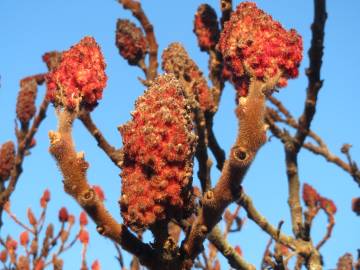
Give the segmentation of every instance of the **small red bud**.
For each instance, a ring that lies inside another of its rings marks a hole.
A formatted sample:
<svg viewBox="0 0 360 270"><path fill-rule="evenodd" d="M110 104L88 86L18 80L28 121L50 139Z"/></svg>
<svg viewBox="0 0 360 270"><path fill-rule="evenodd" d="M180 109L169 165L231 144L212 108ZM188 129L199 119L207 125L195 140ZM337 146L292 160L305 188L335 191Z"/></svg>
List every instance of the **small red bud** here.
<svg viewBox="0 0 360 270"><path fill-rule="evenodd" d="M86 212L82 211L80 215L79 221L80 219L80 223L82 226L86 226L88 224L88 220Z"/></svg>
<svg viewBox="0 0 360 270"><path fill-rule="evenodd" d="M91 270L101 270L101 268L100 264L98 260L95 260L91 266Z"/></svg>
<svg viewBox="0 0 360 270"><path fill-rule="evenodd" d="M95 192L97 195L100 201L104 201L105 199L105 195L103 190L100 186L96 185L93 185L92 187Z"/></svg>
<svg viewBox="0 0 360 270"><path fill-rule="evenodd" d="M20 237L20 244L23 246L27 246L29 242L29 235L27 231L25 231L21 233L19 239Z"/></svg>
<svg viewBox="0 0 360 270"><path fill-rule="evenodd" d="M81 243L85 245L89 243L89 235L88 231L84 230L86 229L81 229L79 233L79 239Z"/></svg>
<svg viewBox="0 0 360 270"><path fill-rule="evenodd" d="M37 223L36 217L35 216L30 207L29 209L28 207L27 211L27 215L29 223L33 226L35 226Z"/></svg>
<svg viewBox="0 0 360 270"><path fill-rule="evenodd" d="M69 218L69 215L67 209L64 207L62 207L59 211L58 217L59 217L60 222L67 222Z"/></svg>

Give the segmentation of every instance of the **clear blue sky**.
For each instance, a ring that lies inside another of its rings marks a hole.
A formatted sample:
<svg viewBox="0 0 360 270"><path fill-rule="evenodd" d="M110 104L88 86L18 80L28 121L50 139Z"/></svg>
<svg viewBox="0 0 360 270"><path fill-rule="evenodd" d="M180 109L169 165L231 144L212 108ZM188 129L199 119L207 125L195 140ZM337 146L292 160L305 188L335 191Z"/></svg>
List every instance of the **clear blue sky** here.
<svg viewBox="0 0 360 270"><path fill-rule="evenodd" d="M119 55L114 43L115 26L117 18L131 18L130 13L124 10L115 0L109 1L80 0L74 1L46 0L25 1L0 0L0 72L1 76L0 99L0 143L14 138L15 103L20 79L26 76L47 71L40 58L44 52L54 50L66 50L86 35L94 36L102 48L107 64L108 85L99 106L93 113L94 119L110 142L117 147L121 147L121 138L116 127L128 120L135 100L145 90L136 78L143 75L137 68L129 66ZM360 164L360 127L358 123L360 114L360 90L357 81L360 75L359 28L360 1L354 0L342 1L328 1L327 8L329 16L326 26L325 49L322 77L325 81L319 97L318 110L312 126L325 140L333 152L341 156L340 148L343 143L351 143L353 156ZM322 249L326 269L334 268L338 257L346 252L356 253L356 249L360 247L360 219L350 210L351 198L360 195L359 189L350 177L340 169L325 162L323 157L313 156L303 149L299 162L301 181L310 183L323 195L334 200L338 208L333 236ZM16 190L11 199L13 211L21 218L25 217L27 207L38 207L38 199L46 187L52 192L49 216L51 220L57 220L57 210L65 204L73 213L78 214L80 210L71 198L64 194L61 181L61 176L48 152L48 131L57 128L53 108L51 108L36 137L38 144L24 163L24 170ZM286 222L283 227L284 232L292 233L287 202L287 183L284 165L283 147L275 138L261 149L244 182L244 186L258 208L274 225L282 219ZM207 74L207 55L199 51L192 29L193 14L202 1L157 1L143 0L143 6L154 26L159 45L159 53L170 43L176 41L183 43L191 56ZM304 69L308 64L307 52L310 42L310 26L313 16L313 1L293 1L281 0L273 1L257 0L258 6L270 14L287 28L295 28L303 37L305 50L303 63L300 69L300 78L289 82L289 86L277 95L291 110L297 117L302 111L307 80L304 75ZM88 174L91 183L101 185L107 197L106 204L115 217L120 220L119 208L117 202L120 192L119 170L109 161L80 123L75 123L75 142L78 150L84 150L91 165ZM247 260L258 267L266 244L269 237L250 221L247 221L241 232L230 237L232 244L240 245ZM237 124L234 114L234 90L227 84L220 109L215 119L215 131L223 147L228 151L234 140ZM92 223L89 227L91 232L89 260L99 259L104 269L116 269L115 251L109 241L98 236ZM78 269L80 264L80 251L79 247L65 255L65 269ZM326 217L321 213L315 220L314 233L315 243L325 234ZM3 238L8 233L16 235L20 232L15 224L6 219L1 234ZM219 11L219 1L206 1ZM44 88L40 88L39 96L43 96ZM214 172L213 181L219 175ZM130 260L126 256L127 266Z"/></svg>

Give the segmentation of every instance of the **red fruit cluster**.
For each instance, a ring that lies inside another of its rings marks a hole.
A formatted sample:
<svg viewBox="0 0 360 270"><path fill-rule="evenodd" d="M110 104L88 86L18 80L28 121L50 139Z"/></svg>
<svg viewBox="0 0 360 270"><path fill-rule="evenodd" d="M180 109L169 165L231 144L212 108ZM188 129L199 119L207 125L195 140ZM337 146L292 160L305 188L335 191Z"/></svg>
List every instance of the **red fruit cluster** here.
<svg viewBox="0 0 360 270"><path fill-rule="evenodd" d="M284 87L287 83L287 79L297 77L299 64L302 58L302 37L294 30L286 31L279 22L275 21L272 17L261 10L257 8L256 4L251 2L242 2L232 14L229 21L225 25L219 41L218 48L223 56L226 72L230 73L231 79L239 93L240 96L245 96L247 92L246 82L251 78L255 78L264 82L275 81L278 87Z"/></svg>
<svg viewBox="0 0 360 270"><path fill-rule="evenodd" d="M185 87L186 93L188 97L193 97L197 100L202 111L210 111L214 109L214 104L212 94L202 73L196 64L189 56L184 47L179 43L171 43L164 51L162 55L162 67L165 72L172 73L181 81Z"/></svg>
<svg viewBox="0 0 360 270"><path fill-rule="evenodd" d="M133 23L128 20L119 19L117 22L116 33L116 46L118 47L120 55L127 60L130 65L137 65L140 60L144 59L147 52L147 46L148 48L147 42L143 34L142 30Z"/></svg>
<svg viewBox="0 0 360 270"><path fill-rule="evenodd" d="M0 181L4 181L8 179L10 176L10 174L15 162L15 147L12 141L9 141L0 146Z"/></svg>
<svg viewBox="0 0 360 270"><path fill-rule="evenodd" d="M199 7L195 15L194 24L194 28L193 30L196 35L198 40L198 44L202 52L203 51L208 51L211 49L215 48L219 38L220 32L218 23L217 19L217 15L214 9L210 5L206 4L199 5Z"/></svg>
<svg viewBox="0 0 360 270"><path fill-rule="evenodd" d="M37 93L37 83L35 79L35 78L30 77L24 79L20 81L20 90L17 98L16 109L17 118L18 118L22 125L27 125L32 118L35 114L36 110L35 102Z"/></svg>
<svg viewBox="0 0 360 270"><path fill-rule="evenodd" d="M191 213L193 208L192 184L192 175L193 157L196 144L196 140L190 115L190 109L180 84L171 73L157 77L146 92L135 102L135 110L132 114L132 120L123 125L119 129L123 139L123 148L124 158L122 166L122 195L120 201L122 216L126 224L134 231L141 231L158 222L166 222L173 218L182 218Z"/></svg>
<svg viewBox="0 0 360 270"><path fill-rule="evenodd" d="M47 98L56 105L62 106L69 110L73 110L77 109L82 105L88 109L92 109L97 105L97 101L102 98L102 92L106 85L107 79L105 72L106 65L99 46L93 37L85 37L78 43L62 54L61 62L60 65L47 76Z"/></svg>

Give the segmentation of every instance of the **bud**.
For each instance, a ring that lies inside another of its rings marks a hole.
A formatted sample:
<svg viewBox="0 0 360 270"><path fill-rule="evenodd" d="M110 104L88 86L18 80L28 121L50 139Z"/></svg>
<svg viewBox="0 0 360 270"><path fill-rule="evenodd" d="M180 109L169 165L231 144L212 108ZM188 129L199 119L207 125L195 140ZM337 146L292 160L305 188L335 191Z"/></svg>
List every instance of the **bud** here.
<svg viewBox="0 0 360 270"><path fill-rule="evenodd" d="M98 260L95 260L91 266L91 270L101 270L101 268L100 264Z"/></svg>
<svg viewBox="0 0 360 270"><path fill-rule="evenodd" d="M89 242L89 235L88 231L84 230L86 229L81 229L79 233L79 239L82 244L87 245Z"/></svg>
<svg viewBox="0 0 360 270"><path fill-rule="evenodd" d="M156 78L145 92L135 103L135 110L132 114L132 120L123 125L119 129L123 139L123 145L124 161L122 165L122 195L120 201L121 213L125 223L135 231L141 231L158 221L167 222L172 218L180 219L190 214L193 208L193 200L191 184L192 180L192 174L193 158L196 145L196 138L193 129L188 102L184 95L182 87L172 74L166 74Z"/></svg>
<svg viewBox="0 0 360 270"><path fill-rule="evenodd" d="M28 208L27 211L27 215L29 223L33 226L35 226L37 224L37 220L34 214L31 209L32 208Z"/></svg>
<svg viewBox="0 0 360 270"><path fill-rule="evenodd" d="M42 259L38 260L35 264L35 266L34 270L41 270L45 269L45 264L43 260Z"/></svg>
<svg viewBox="0 0 360 270"><path fill-rule="evenodd" d="M318 204L320 197L320 196L314 188L310 185L306 183L303 184L303 189L302 196L303 200L308 207L314 207Z"/></svg>
<svg viewBox="0 0 360 270"><path fill-rule="evenodd" d="M58 218L59 216L59 221L64 223L68 221L69 217L69 215L67 209L64 207L62 207L59 211Z"/></svg>
<svg viewBox="0 0 360 270"><path fill-rule="evenodd" d="M22 80L21 79L20 86L20 90L18 94L16 106L16 113L17 117L21 123L22 125L27 126L30 120L34 117L36 111L35 100L36 102L37 90L37 83L35 78L30 77Z"/></svg>
<svg viewBox="0 0 360 270"><path fill-rule="evenodd" d="M162 67L165 72L169 73L173 73L178 80L184 85L187 96L193 98L198 101L201 110L205 112L213 110L214 104L212 94L202 73L196 64L189 56L184 47L179 43L171 43L164 51L162 55Z"/></svg>
<svg viewBox="0 0 360 270"><path fill-rule="evenodd" d="M6 246L7 250L12 251L10 250L15 251L17 248L17 241L15 240L10 237L8 237L6 241Z"/></svg>
<svg viewBox="0 0 360 270"><path fill-rule="evenodd" d="M20 236L20 244L23 246L27 246L29 242L29 235L27 231L25 231L21 233Z"/></svg>
<svg viewBox="0 0 360 270"><path fill-rule="evenodd" d="M243 256L243 253L241 248L239 248L241 247L237 245L236 247L235 245L235 251L239 256Z"/></svg>
<svg viewBox="0 0 360 270"><path fill-rule="evenodd" d="M147 52L147 46L148 48L147 42L143 34L142 30L133 23L128 20L119 19L117 22L116 31L116 46L118 47L120 55L127 60L130 65L137 65L141 59L143 60Z"/></svg>
<svg viewBox="0 0 360 270"><path fill-rule="evenodd" d="M279 22L275 21L272 17L258 8L255 3L249 2L242 2L231 15L230 20L225 25L220 37L218 48L223 57L225 67L231 74L231 80L238 92L238 96L247 96L247 90L244 86L244 82L248 82L252 78L273 84L276 82L278 87L285 87L288 79L297 77L298 73L298 68L302 59L302 37L293 29L286 31Z"/></svg>
<svg viewBox="0 0 360 270"><path fill-rule="evenodd" d="M353 258L352 254L348 253L345 253L343 256L338 259L337 266L336 270L353 270Z"/></svg>
<svg viewBox="0 0 360 270"><path fill-rule="evenodd" d="M69 110L76 110L82 106L90 110L97 105L97 101L101 99L103 90L106 85L107 77L105 73L105 69L106 65L99 46L93 37L85 37L78 43L62 54L62 59L60 65L54 70L47 75L47 99L52 102L56 106L62 106Z"/></svg>
<svg viewBox="0 0 360 270"><path fill-rule="evenodd" d="M197 37L199 47L200 47L201 51L208 51L211 49L215 48L218 41L220 32L218 23L217 19L217 15L214 9L210 5L206 4L199 5L199 7L195 16L194 23L194 27L193 31Z"/></svg>
<svg viewBox="0 0 360 270"><path fill-rule="evenodd" d="M320 200L320 207L329 215L334 215L336 213L337 209L335 203L330 199L326 199L328 198L321 197Z"/></svg>
<svg viewBox="0 0 360 270"><path fill-rule="evenodd" d="M85 226L88 224L88 221L86 212L82 211L80 215L79 221L80 219L80 225Z"/></svg>
<svg viewBox="0 0 360 270"><path fill-rule="evenodd" d="M29 258L21 255L22 256L19 256L17 264L17 269L22 270L30 270L30 265Z"/></svg>
<svg viewBox="0 0 360 270"><path fill-rule="evenodd" d="M12 141L9 141L1 145L0 150L0 181L4 181L8 179L10 177L11 171L14 166L15 162L15 147Z"/></svg>
<svg viewBox="0 0 360 270"><path fill-rule="evenodd" d="M6 248L4 251L3 249L0 253L0 260L2 263L6 263L8 255Z"/></svg>
<svg viewBox="0 0 360 270"><path fill-rule="evenodd" d="M42 208L45 208L47 204L50 200L51 197L50 192L48 189L46 189L43 194L40 200L40 204Z"/></svg>

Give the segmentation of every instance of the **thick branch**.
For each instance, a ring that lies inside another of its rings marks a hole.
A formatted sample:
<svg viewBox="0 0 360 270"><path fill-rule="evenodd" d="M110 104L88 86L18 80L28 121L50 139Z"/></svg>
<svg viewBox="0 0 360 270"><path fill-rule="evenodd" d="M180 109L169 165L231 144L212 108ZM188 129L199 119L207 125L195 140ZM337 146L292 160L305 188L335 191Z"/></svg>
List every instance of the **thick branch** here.
<svg viewBox="0 0 360 270"><path fill-rule="evenodd" d="M83 153L76 153L72 138L72 124L75 117L72 113L65 111L60 111L58 114L58 122L59 124L57 132L49 131L50 143L50 152L55 159L63 175L64 188L67 193L72 196L94 221L97 225L97 229L99 233L111 239L122 246L126 250L137 256L143 264L151 269L155 269L154 253L151 247L143 243L133 235L129 231L125 226L118 223L115 220L106 209L103 203L98 197L93 189L88 183L86 176L86 172L89 164L85 161Z"/></svg>
<svg viewBox="0 0 360 270"><path fill-rule="evenodd" d="M197 217L192 226L189 234L184 241L182 247L182 253L186 256L182 266L187 269L191 266L193 261L202 249L202 244L207 235L219 221L223 212L227 206L237 198L241 183L257 152L266 139L264 123L265 107L265 97L263 93L266 86L261 82L255 80L251 82L248 96L240 99L241 104L237 111L240 123L240 127L237 139L230 152L229 158L225 163L220 179L215 187L204 194L202 201L202 206Z"/></svg>

